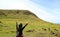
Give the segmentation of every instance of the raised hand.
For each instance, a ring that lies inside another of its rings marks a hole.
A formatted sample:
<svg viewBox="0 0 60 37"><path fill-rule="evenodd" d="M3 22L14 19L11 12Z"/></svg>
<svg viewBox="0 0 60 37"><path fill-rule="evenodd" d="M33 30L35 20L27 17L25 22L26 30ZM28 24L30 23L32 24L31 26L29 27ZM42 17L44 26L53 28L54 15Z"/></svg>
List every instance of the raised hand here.
<svg viewBox="0 0 60 37"><path fill-rule="evenodd" d="M28 24L27 22L26 25L21 29L23 30Z"/></svg>

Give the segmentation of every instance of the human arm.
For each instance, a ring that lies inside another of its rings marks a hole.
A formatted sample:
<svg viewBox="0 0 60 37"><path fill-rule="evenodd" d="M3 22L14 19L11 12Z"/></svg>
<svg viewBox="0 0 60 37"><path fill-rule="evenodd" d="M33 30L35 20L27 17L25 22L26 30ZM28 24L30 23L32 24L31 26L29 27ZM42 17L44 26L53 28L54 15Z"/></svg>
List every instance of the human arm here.
<svg viewBox="0 0 60 37"><path fill-rule="evenodd" d="M22 26L22 31L28 24L27 22L26 24L23 28Z"/></svg>
<svg viewBox="0 0 60 37"><path fill-rule="evenodd" d="M16 29L18 32L18 23L16 21Z"/></svg>

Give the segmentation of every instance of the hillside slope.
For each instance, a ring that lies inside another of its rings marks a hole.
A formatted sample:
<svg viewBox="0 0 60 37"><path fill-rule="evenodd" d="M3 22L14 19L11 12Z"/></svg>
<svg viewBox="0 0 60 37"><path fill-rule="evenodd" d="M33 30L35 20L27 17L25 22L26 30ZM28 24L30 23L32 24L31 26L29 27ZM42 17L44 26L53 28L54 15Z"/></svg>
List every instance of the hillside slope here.
<svg viewBox="0 0 60 37"><path fill-rule="evenodd" d="M28 20L36 20L42 22L42 21L46 23L50 23L49 22L43 21L43 20L38 18L36 15L31 12L27 10L0 10L0 19L15 19ZM53 24L52 22L51 24Z"/></svg>
<svg viewBox="0 0 60 37"><path fill-rule="evenodd" d="M34 14L31 12L27 10L0 10L0 37L10 37L17 36L15 35L16 33L16 22L21 23L23 23L25 25L27 21L29 25L25 28L27 29L24 29L23 33L24 31L24 37L60 37L60 28L59 30L60 26L60 25L52 23L47 22L40 19ZM4 35L5 36L3 36L3 35Z"/></svg>

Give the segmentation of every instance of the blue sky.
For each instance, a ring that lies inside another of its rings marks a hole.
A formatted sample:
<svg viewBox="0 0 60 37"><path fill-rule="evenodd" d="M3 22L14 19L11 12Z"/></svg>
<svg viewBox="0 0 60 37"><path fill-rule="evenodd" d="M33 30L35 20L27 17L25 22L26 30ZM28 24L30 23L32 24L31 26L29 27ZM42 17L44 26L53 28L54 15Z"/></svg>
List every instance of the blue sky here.
<svg viewBox="0 0 60 37"><path fill-rule="evenodd" d="M60 6L60 0L34 0L32 1L43 6L47 8L54 9L55 8L59 8Z"/></svg>
<svg viewBox="0 0 60 37"><path fill-rule="evenodd" d="M0 0L0 9L17 9L21 10L21 9L25 10L29 10L35 14L41 19L46 21L56 23L60 23L60 0Z"/></svg>

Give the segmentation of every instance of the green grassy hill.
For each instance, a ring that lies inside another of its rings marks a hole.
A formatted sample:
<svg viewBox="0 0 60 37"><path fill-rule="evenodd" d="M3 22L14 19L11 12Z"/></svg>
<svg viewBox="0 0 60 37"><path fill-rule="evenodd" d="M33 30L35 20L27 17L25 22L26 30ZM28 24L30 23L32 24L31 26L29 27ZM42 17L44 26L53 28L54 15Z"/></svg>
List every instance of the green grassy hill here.
<svg viewBox="0 0 60 37"><path fill-rule="evenodd" d="M34 14L31 12L27 10L0 10L0 37L15 37L16 35L16 22L21 23L23 23L23 27L26 23L27 21L29 25L24 29L23 34L24 32L24 37L60 37L60 25L58 24L51 23L44 21L40 19Z"/></svg>

